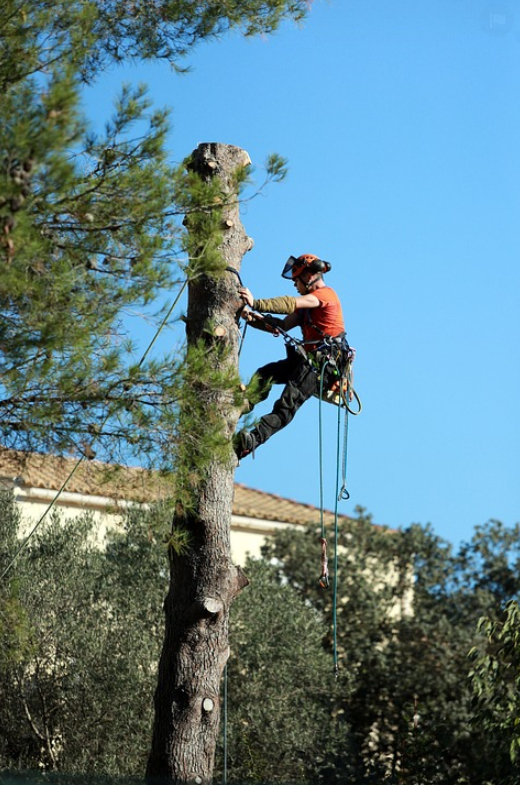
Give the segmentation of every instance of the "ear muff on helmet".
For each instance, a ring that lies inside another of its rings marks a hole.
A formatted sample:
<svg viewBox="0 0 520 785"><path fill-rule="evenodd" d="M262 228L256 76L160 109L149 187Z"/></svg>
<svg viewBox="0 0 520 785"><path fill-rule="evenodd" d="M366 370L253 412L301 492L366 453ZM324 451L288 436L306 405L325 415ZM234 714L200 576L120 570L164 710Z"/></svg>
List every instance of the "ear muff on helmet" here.
<svg viewBox="0 0 520 785"><path fill-rule="evenodd" d="M331 267L330 263L320 259L320 258L310 254L305 254L298 257L290 256L285 265L282 273L282 277L291 280L298 278L304 271L308 271L314 273L324 274L330 271Z"/></svg>

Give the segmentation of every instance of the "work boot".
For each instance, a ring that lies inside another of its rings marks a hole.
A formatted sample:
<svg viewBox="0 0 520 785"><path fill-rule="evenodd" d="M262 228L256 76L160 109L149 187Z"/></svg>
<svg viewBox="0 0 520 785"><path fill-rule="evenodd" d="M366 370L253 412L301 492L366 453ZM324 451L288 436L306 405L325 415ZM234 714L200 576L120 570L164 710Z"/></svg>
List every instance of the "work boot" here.
<svg viewBox="0 0 520 785"><path fill-rule="evenodd" d="M240 460L250 454L254 454L257 443L254 435L247 431L243 430L234 435L233 443L234 449L238 459Z"/></svg>

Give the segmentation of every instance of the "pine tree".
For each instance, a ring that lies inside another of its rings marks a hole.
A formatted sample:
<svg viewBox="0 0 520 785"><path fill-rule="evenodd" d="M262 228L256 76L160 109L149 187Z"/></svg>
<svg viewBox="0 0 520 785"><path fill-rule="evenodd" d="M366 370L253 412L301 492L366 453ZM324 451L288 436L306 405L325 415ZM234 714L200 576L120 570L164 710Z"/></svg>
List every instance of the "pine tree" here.
<svg viewBox="0 0 520 785"><path fill-rule="evenodd" d="M152 108L143 87L124 87L103 133L92 134L80 107L80 84L95 78L104 66L129 58L164 58L181 70L198 41L219 37L233 27L248 35L272 31L285 18L301 19L307 7L303 0L258 0L192 3L187 0L125 4L95 0L45 0L36 4L7 0L0 15L0 277L0 443L9 447L79 453L92 457L97 452L107 459L153 456L164 466L172 468L171 446L176 432L175 409L179 396L179 358L171 353L159 360L138 353L130 335L127 314L145 311L156 329L165 315L158 304L174 297L194 266L181 222L188 201L192 214L199 209L183 164L172 167L166 145L168 122L166 112Z"/></svg>
<svg viewBox="0 0 520 785"><path fill-rule="evenodd" d="M227 656L227 622L230 602L246 581L229 556L229 530L234 463L228 443L238 416L233 283L223 273L231 257L236 270L248 243L238 221L231 220L229 210L238 211L237 194L245 171L242 151L232 166L203 173L169 165L166 149L167 118L164 112L152 110L143 88L125 88L103 135L92 134L79 106L80 83L93 80L104 66L129 58L163 58L180 70L196 44L235 27L247 35L273 31L284 18L302 19L309 4L304 0L235 0L223 4L208 0L194 4L190 0L136 1L130 5L103 0L42 0L37 5L8 0L0 17L0 254L2 269L0 277L0 442L9 447L79 453L92 458L98 449L105 459L149 455L166 468L176 467L177 506L170 541L171 581L166 606L167 629L158 691L154 746L149 767L183 783L195 772L203 783L211 779L218 726L219 679ZM190 285L187 357L168 356L159 361L136 355L123 318L129 309L152 308L161 291L175 292L181 278ZM193 640L202 631L207 675L199 679L200 654ZM195 715L184 715L184 685L194 700ZM229 220L227 238L234 237L238 245L227 245L219 222ZM280 162L272 158L270 173L281 177ZM181 731L192 731L190 746L181 744ZM179 218L187 213L189 233L185 234ZM169 736L172 726L179 732L173 742ZM201 721L200 695L206 713ZM167 651L174 635L176 649Z"/></svg>
<svg viewBox="0 0 520 785"><path fill-rule="evenodd" d="M238 190L250 161L246 152L230 145L199 145L190 162L191 179L203 191L208 210L188 215L187 223L196 273L191 277L187 318L186 393L180 403L178 471L176 477L176 506L170 544L170 588L165 603L166 627L155 700L155 722L152 749L147 770L150 777L165 777L177 783L191 782L209 784L212 778L220 719L219 702L221 677L229 655L228 626L230 604L248 582L241 570L231 563L230 532L235 458L231 458L230 440L238 419L238 333L234 318L240 305L235 275L239 273L242 256L252 246L239 219Z"/></svg>
<svg viewBox="0 0 520 785"><path fill-rule="evenodd" d="M126 435L125 441L148 415L146 409L166 396L172 368L138 365L125 336L122 314L128 308L145 308L165 286L172 286L174 245L169 216L178 174L167 165L165 147L167 124L164 112L152 112L143 89L125 89L103 137L87 134L78 107L78 87L74 76L58 69L48 81L44 94L37 91L34 79L18 83L0 98L0 145L5 154L0 164L2 182L0 207L2 274L0 278L1 321L0 326L0 435L3 445L64 451L93 438L112 444ZM135 136L131 131L147 121L148 130Z"/></svg>

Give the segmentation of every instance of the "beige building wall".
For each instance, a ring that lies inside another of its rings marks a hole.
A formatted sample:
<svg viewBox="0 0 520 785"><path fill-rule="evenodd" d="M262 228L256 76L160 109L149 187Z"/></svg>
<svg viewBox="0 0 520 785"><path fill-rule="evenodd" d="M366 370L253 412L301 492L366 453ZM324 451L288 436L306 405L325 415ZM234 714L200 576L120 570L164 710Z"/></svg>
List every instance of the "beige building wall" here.
<svg viewBox="0 0 520 785"><path fill-rule="evenodd" d="M43 516L52 504L67 517L80 515L84 510L90 512L99 523L98 536L102 541L108 530L120 523L121 517L130 504L148 504L170 498L172 494L172 481L159 474L136 467L117 467L94 460L80 462L76 459L10 450L0 447L0 487L12 491L27 523L26 532ZM243 564L247 554L260 558L265 538L282 528L299 528L320 522L320 512L316 507L247 487L237 483L235 489L231 527L231 545L233 561L237 564ZM332 512L324 511L324 522L329 527L334 519Z"/></svg>
<svg viewBox="0 0 520 785"><path fill-rule="evenodd" d="M108 532L120 526L125 513L129 506L135 503L112 499L106 496L74 493L62 491L53 507L68 519L76 517L88 511L97 523L97 538L101 543L106 537ZM231 531L231 543L232 557L235 564L244 565L247 555L261 558L261 549L267 537L279 529L288 528L296 528L296 524L232 514ZM11 490L22 514L22 528L20 534L23 539L41 519L43 525L56 496L56 491L31 487L21 487L12 481L8 481L4 478L2 484L4 488Z"/></svg>
<svg viewBox="0 0 520 785"><path fill-rule="evenodd" d="M172 493L171 483L155 474L139 468L115 467L96 461L86 461L76 470L77 460L32 453L22 453L0 448L0 487L11 491L20 507L24 524L21 536L26 536L48 511L52 504L67 518L78 516L84 512L90 512L98 524L97 537L100 542L104 541L108 531L118 527L129 505L145 505L170 498ZM232 557L235 564L244 565L247 554L259 558L266 538L281 529L296 529L320 523L320 510L313 506L237 484L235 490L230 534ZM375 584L394 585L404 578L397 571L386 568L382 573L380 564L368 562L367 568ZM396 604L391 614L397 619L412 612L413 588L413 575L411 571L405 582L410 587L401 602ZM324 523L329 531L334 524L334 513L324 510ZM348 519L340 516L339 526Z"/></svg>

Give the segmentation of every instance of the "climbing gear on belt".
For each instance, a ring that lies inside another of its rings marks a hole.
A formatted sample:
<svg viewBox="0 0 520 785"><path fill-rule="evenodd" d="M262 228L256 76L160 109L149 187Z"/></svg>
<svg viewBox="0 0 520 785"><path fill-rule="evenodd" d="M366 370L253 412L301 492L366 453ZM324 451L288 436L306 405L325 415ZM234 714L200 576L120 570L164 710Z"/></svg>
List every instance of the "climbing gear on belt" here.
<svg viewBox="0 0 520 785"><path fill-rule="evenodd" d="M352 365L355 355L355 349L349 346L345 332L334 338L324 335L322 342L310 352L305 349L302 341L295 338L282 328L283 321L268 314L260 314L250 310L251 318L251 325L258 329L282 336L287 346L291 347L304 357L314 371L319 374L326 363L330 369L329 373L330 381L329 386L324 387L322 399L337 406L344 407L354 416L361 412L362 404L352 385ZM357 401L357 409L352 409L350 405L353 399Z"/></svg>
<svg viewBox="0 0 520 785"><path fill-rule="evenodd" d="M353 387L353 377L352 366L356 354L355 349L349 346L345 334L333 339L327 338L313 351L307 353L317 373L321 373L326 367L328 371L328 384L323 389L319 396L322 400L347 409L350 414L356 416L362 411L362 405L359 397ZM357 409L350 408L353 400L357 401Z"/></svg>

